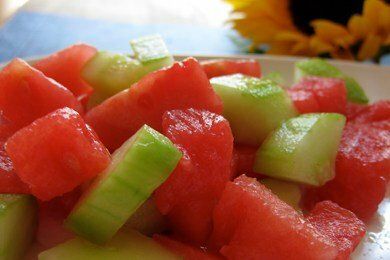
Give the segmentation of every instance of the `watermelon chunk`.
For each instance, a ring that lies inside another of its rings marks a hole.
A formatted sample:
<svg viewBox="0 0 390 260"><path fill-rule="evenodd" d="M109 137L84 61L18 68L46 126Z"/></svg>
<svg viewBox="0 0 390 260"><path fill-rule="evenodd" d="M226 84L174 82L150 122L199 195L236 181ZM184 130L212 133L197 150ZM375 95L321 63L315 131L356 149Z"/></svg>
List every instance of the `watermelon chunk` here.
<svg viewBox="0 0 390 260"><path fill-rule="evenodd" d="M302 113L327 112L332 112L345 114L346 110L347 94L345 83L342 79L316 77L312 76L303 78L289 89L290 95L298 109Z"/></svg>
<svg viewBox="0 0 390 260"><path fill-rule="evenodd" d="M213 246L220 249L221 254L230 259L334 259L337 253L337 249L331 240L320 233L296 211L291 207L277 198L272 192L255 180L242 175L226 185L225 189L220 200L215 208L213 217L214 225L211 241Z"/></svg>
<svg viewBox="0 0 390 260"><path fill-rule="evenodd" d="M389 123L390 119L390 100L382 100L384 101L379 101L373 104L364 107L359 110L354 118L354 122L361 123L370 123L388 120Z"/></svg>
<svg viewBox="0 0 390 260"><path fill-rule="evenodd" d="M82 69L87 62L94 56L97 51L95 47L85 44L77 44L68 47L47 57L40 60L34 64L34 67L43 72L47 76L55 80L70 90L78 99L86 102L89 96L92 94L93 90L82 78L81 73Z"/></svg>
<svg viewBox="0 0 390 260"><path fill-rule="evenodd" d="M252 59L240 60L232 60L217 59L213 60L202 61L201 64L209 79L214 77L227 75L239 73L249 76L257 77L261 77L261 70L260 65L258 61Z"/></svg>
<svg viewBox="0 0 390 260"><path fill-rule="evenodd" d="M338 248L339 253L338 254L337 259L349 259L349 256L357 246L365 234L366 229L364 223L356 217L356 215L345 209L330 201L324 201L316 204L316 205L307 217L308 221L323 234L329 237Z"/></svg>
<svg viewBox="0 0 390 260"><path fill-rule="evenodd" d="M390 177L390 159L388 151L388 147L390 147L390 129L387 121L384 122L376 122L375 126L371 124L348 123L344 130L343 135L336 160L336 177L321 187L313 190L309 190L305 198L305 203L308 208L312 207L314 202L325 200L330 200L353 212L360 218L367 221L376 211L379 203L383 200L386 190L386 184Z"/></svg>
<svg viewBox="0 0 390 260"><path fill-rule="evenodd" d="M262 177L260 174L256 173L253 172L253 168L256 154L258 148L250 146L239 145L235 145L234 147L233 154L232 177L237 177L242 174L247 174L245 175L253 177L255 178Z"/></svg>
<svg viewBox="0 0 390 260"><path fill-rule="evenodd" d="M75 111L69 108L64 108L55 111L37 120L30 125L20 130L7 140L6 147L6 151L12 160L15 169L21 180L29 185L32 194L38 198L45 201L61 195L72 190L77 186L86 181L91 179L107 167L110 161L110 156L107 150L100 142L93 131L84 122L80 115Z"/></svg>
<svg viewBox="0 0 390 260"><path fill-rule="evenodd" d="M18 129L31 123L35 120L59 108L69 107L77 111L82 112L82 108L80 103L76 99L71 92L53 80L44 76L41 72L31 67L21 59L13 59L0 73L0 109L3 113L3 116L15 125Z"/></svg>
<svg viewBox="0 0 390 260"><path fill-rule="evenodd" d="M211 230L212 211L226 183L231 177L231 164L233 145L233 138L228 121L221 116L204 110L188 110L175 110L165 113L163 120L163 132L169 138L181 149L184 155L178 166L165 183L158 188L155 193L155 200L159 209L163 214L167 214L174 231L186 239L197 244L204 244Z"/></svg>
<svg viewBox="0 0 390 260"><path fill-rule="evenodd" d="M146 124L160 132L163 113L173 109L182 109L191 108L206 109L212 112L218 113L222 113L222 103L212 88L206 75L196 60L192 58L190 58L182 62L177 62L169 68L163 69L149 74L136 83L129 89L123 91L115 95L96 107L90 110L86 116L86 122L94 128L99 136L111 152L117 149L120 145L137 131L142 125Z"/></svg>
<svg viewBox="0 0 390 260"><path fill-rule="evenodd" d="M351 120L355 119L356 116L365 109L367 105L359 104L348 102L347 103L346 110L346 114L345 114L347 118L347 121L351 121Z"/></svg>
<svg viewBox="0 0 390 260"><path fill-rule="evenodd" d="M155 235L154 234L153 239L161 245L165 247L176 254L177 255L181 256L186 260L214 260L221 259L223 258L217 256L217 255L210 253L204 248L203 247L199 248L189 245L162 235Z"/></svg>

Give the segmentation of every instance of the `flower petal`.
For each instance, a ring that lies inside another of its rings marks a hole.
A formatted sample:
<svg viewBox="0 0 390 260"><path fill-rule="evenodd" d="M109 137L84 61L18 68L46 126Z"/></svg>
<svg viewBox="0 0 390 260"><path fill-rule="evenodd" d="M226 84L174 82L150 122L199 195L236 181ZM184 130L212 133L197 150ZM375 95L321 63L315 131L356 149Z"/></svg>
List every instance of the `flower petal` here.
<svg viewBox="0 0 390 260"><path fill-rule="evenodd" d="M374 34L370 34L363 42L363 43L359 50L357 58L360 60L364 60L372 58L377 54L380 48L381 44L381 38L378 36Z"/></svg>
<svg viewBox="0 0 390 260"><path fill-rule="evenodd" d="M335 23L331 21L321 19L317 19L312 21L311 24L313 27L316 35L323 40L331 43L336 44L344 48L348 48L353 42L354 44L354 37L348 32L346 28L339 24Z"/></svg>

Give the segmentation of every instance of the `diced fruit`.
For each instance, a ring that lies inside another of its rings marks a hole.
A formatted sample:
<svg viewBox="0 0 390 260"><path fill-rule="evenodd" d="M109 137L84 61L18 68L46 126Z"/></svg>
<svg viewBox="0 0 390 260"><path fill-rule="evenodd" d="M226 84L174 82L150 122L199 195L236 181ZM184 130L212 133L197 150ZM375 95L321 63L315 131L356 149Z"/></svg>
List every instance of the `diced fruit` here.
<svg viewBox="0 0 390 260"><path fill-rule="evenodd" d="M257 153L254 167L254 171L276 178L293 181L316 186L320 186L334 177L334 163L343 129L345 122L345 117L339 114L327 113L321 113L317 114L306 114L289 120L285 122L269 136L259 149Z"/></svg>
<svg viewBox="0 0 390 260"><path fill-rule="evenodd" d="M201 67L195 59L190 58L184 61L176 63L169 68L151 73L143 78L129 89L121 92L112 97L88 112L86 116L86 120L96 131L106 146L112 151L117 148L140 128L144 124L148 124L159 132L161 129L162 117L165 112L174 109L180 109L193 108L204 109L218 113L222 113L222 102L213 90L204 72Z"/></svg>
<svg viewBox="0 0 390 260"><path fill-rule="evenodd" d="M82 100L89 97L93 90L81 77L81 72L84 65L94 56L97 51L94 47L84 44L77 44L69 47L40 60L34 64L34 67L43 72L46 76L55 80L67 88L80 100Z"/></svg>
<svg viewBox="0 0 390 260"><path fill-rule="evenodd" d="M367 105L362 104L358 104L349 102L347 102L346 110L346 114L347 120L348 121L354 120L357 115L361 112L364 111L367 106Z"/></svg>
<svg viewBox="0 0 390 260"><path fill-rule="evenodd" d="M306 206L310 208L313 203L324 200L329 200L333 201L342 207L354 212L358 217L364 220L368 220L376 211L386 192L386 184L390 178L390 159L388 153L388 147L390 147L390 128L385 126L381 127L375 127L369 124L348 123L344 130L336 162L336 177L322 187L309 191L305 199ZM379 126L378 121L376 126Z"/></svg>
<svg viewBox="0 0 390 260"><path fill-rule="evenodd" d="M112 163L91 185L90 189L84 194L71 213L66 221L68 227L78 234L95 243L104 243L114 236L121 226L123 226L127 220L142 204L160 184L166 180L181 158L181 153L167 138L151 128L145 125L131 138L123 144L121 148L114 153Z"/></svg>
<svg viewBox="0 0 390 260"><path fill-rule="evenodd" d="M359 243L365 234L366 228L364 223L360 220L351 212L330 201L324 201L317 204L307 217L307 221L308 221L323 234L329 237L338 248L338 254L337 259L349 259L349 256Z"/></svg>
<svg viewBox="0 0 390 260"><path fill-rule="evenodd" d="M13 164L11 160L7 154L4 149L4 143L0 142L0 194L29 194L30 191L27 185L21 181L19 177L14 170Z"/></svg>
<svg viewBox="0 0 390 260"><path fill-rule="evenodd" d="M239 176L240 175L244 174L250 177L256 178L260 178L264 177L264 176L258 173L253 172L253 169L255 158L256 153L258 149L258 147L245 146L241 145L235 145L234 148L233 152L232 167L232 177L234 178Z"/></svg>
<svg viewBox="0 0 390 260"><path fill-rule="evenodd" d="M82 78L94 88L94 92L89 103L90 107L99 104L107 98L121 91L130 87L134 83L138 81L143 75L141 72L142 68L141 63L137 60L132 58L128 55L113 53L106 51L99 51L87 62L82 71Z"/></svg>
<svg viewBox="0 0 390 260"><path fill-rule="evenodd" d="M284 90L271 80L264 80L253 77L245 76L241 74L236 74L228 76L224 76L211 79L210 81L215 91L221 98L224 105L224 109L223 113L230 123L236 142L249 145L258 146L266 138L267 134L279 126L282 121L297 115L296 111L290 99Z"/></svg>
<svg viewBox="0 0 390 260"><path fill-rule="evenodd" d="M98 52L84 67L82 73L83 78L93 87L95 91L89 103L91 107L96 105L119 92L130 87L134 83L150 72L172 65L173 61L173 57L169 53L161 37L159 36L151 36L130 41L135 54L135 60L131 56L126 54L122 54L103 51Z"/></svg>
<svg viewBox="0 0 390 260"><path fill-rule="evenodd" d="M20 130L7 140L6 146L6 150L12 161L16 172L23 182L29 186L33 195L42 200L49 200L72 190L82 183L93 178L108 166L110 160L110 156L107 150L100 142L95 134L76 111L69 108L63 108L55 111L35 121L30 125Z"/></svg>
<svg viewBox="0 0 390 260"><path fill-rule="evenodd" d="M354 122L361 123L370 123L388 120L389 122L390 120L390 100L383 100L364 107L357 112L354 118Z"/></svg>
<svg viewBox="0 0 390 260"><path fill-rule="evenodd" d="M127 221L123 228L124 229L131 229L136 230L145 235L150 236L156 233L160 233L166 230L168 227L165 217L159 212L153 199L150 198L144 202L131 217Z"/></svg>
<svg viewBox="0 0 390 260"><path fill-rule="evenodd" d="M297 82L300 78L308 76L315 76L324 77L339 78L345 80L345 84L347 89L348 100L355 103L368 103L368 99L364 91L358 83L352 78L344 74L337 68L327 62L324 59L316 58L309 59L300 61L295 63L295 79Z"/></svg>
<svg viewBox="0 0 390 260"><path fill-rule="evenodd" d="M300 112L332 112L336 113L345 114L346 110L347 94L345 84L343 80L334 78L326 78L310 76L312 77L303 77L299 82L294 85L288 90L295 104L295 99L297 99L297 107ZM309 100L313 105L310 106L312 109L307 109ZM313 104L318 104L318 110L313 110L317 106ZM298 92L298 94L291 94L295 92ZM306 95L302 94L306 92ZM316 102L313 101L313 97L314 99Z"/></svg>
<svg viewBox="0 0 390 260"><path fill-rule="evenodd" d="M231 177L231 164L233 145L233 138L228 121L221 116L207 111L201 110L187 109L189 110L175 110L166 113L163 119L163 129L165 134L183 151L184 155L178 166L165 183L155 191L155 201L160 211L164 214L168 214L168 218L174 231L185 239L202 245L206 240L211 230L212 211L226 183Z"/></svg>
<svg viewBox="0 0 390 260"><path fill-rule="evenodd" d="M201 64L209 79L216 77L233 74L240 73L248 76L257 77L261 78L261 70L260 65L258 61L249 59L241 60L229 60L218 59L212 60L202 61Z"/></svg>
<svg viewBox="0 0 390 260"><path fill-rule="evenodd" d="M277 195L279 199L283 201L292 207L297 210L300 210L300 206L299 206L301 198L301 192L300 187L296 184L288 182L278 180L270 178L265 178L267 179L262 179L260 182L269 189L276 195Z"/></svg>
<svg viewBox="0 0 390 260"><path fill-rule="evenodd" d="M227 184L220 200L215 208L213 218L214 228L211 240L212 245L218 249L221 248L220 253L229 259L334 259L337 253L337 249L330 239L320 233L297 212L291 207L279 199L269 190L254 179L244 176L240 176L233 182Z"/></svg>
<svg viewBox="0 0 390 260"><path fill-rule="evenodd" d="M188 244L183 243L165 236L159 235L155 235L154 234L153 239L164 247L175 253L177 255L181 256L186 260L215 260L222 259L222 258L217 256L217 255L207 252L203 247L199 248L197 248Z"/></svg>
<svg viewBox="0 0 390 260"><path fill-rule="evenodd" d="M268 73L268 74L261 77L262 79L266 79L271 80L280 85L281 86L285 86L286 83L285 80L280 72L275 71Z"/></svg>
<svg viewBox="0 0 390 260"><path fill-rule="evenodd" d="M31 123L35 120L59 108L69 107L78 111L82 111L81 105L76 99L70 91L51 79L46 77L39 71L31 67L25 62L19 59L13 59L0 73L0 109L3 113L4 117L9 120L19 128L23 127Z"/></svg>
<svg viewBox="0 0 390 260"><path fill-rule="evenodd" d="M0 259L5 260L14 260L21 259L33 240L34 233L36 226L36 203L33 197L26 195L18 195L0 194L0 228L1 232L0 241Z"/></svg>
<svg viewBox="0 0 390 260"><path fill-rule="evenodd" d="M159 35L150 35L152 36L147 36L130 41L130 45L133 50L135 58L140 61L143 67L143 71L144 75L151 72L161 68L171 66L174 61L172 56L169 52L161 36Z"/></svg>
<svg viewBox="0 0 390 260"><path fill-rule="evenodd" d="M316 98L314 94L310 91L304 90L288 89L287 91L295 106L299 112L299 113L303 114L308 113L314 113L320 111L320 107Z"/></svg>
<svg viewBox="0 0 390 260"><path fill-rule="evenodd" d="M119 232L113 239L103 246L99 246L91 243L80 238L75 238L39 254L39 260L45 260L68 259L76 260L95 259L109 259L124 260L128 259L141 260L147 259L160 260L170 260L181 259L180 257L172 253L151 239L140 234L135 231L130 232Z"/></svg>

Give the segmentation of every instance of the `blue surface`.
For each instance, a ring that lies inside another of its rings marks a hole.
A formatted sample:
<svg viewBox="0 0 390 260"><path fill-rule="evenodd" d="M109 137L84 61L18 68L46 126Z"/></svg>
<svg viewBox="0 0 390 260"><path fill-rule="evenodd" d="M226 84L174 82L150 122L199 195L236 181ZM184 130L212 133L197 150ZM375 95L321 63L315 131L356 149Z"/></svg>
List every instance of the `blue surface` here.
<svg viewBox="0 0 390 260"><path fill-rule="evenodd" d="M129 52L129 40L138 37L150 34L159 33L164 37L170 51L175 54L235 54L240 53L240 49L229 38L234 32L228 29L212 28L198 26L184 25L161 24L151 25L141 25L114 23L103 21L91 20L66 16L61 16L22 11L18 13L0 29L0 62L4 61L17 57L25 57L48 54L55 51L77 42L85 42L95 46L100 49L105 49L115 51L125 51Z"/></svg>
<svg viewBox="0 0 390 260"><path fill-rule="evenodd" d="M144 25L126 24L72 17L22 11L18 13L0 29L0 62L6 61L16 57L28 57L48 54L78 42L84 42L95 46L100 49L124 52L129 52L130 50L128 43L130 39L150 34L158 33L162 35L167 44L170 51L174 54L203 54L207 55L230 54L242 54L241 49L231 41L231 36L235 35L234 31L224 28L213 28L198 26L166 24ZM390 65L390 55L382 59L382 64Z"/></svg>

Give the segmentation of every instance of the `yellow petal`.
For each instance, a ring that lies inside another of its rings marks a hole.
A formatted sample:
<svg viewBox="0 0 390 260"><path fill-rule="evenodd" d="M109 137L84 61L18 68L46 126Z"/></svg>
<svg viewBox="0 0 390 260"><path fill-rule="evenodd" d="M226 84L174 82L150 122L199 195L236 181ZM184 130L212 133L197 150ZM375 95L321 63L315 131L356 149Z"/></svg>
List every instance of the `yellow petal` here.
<svg viewBox="0 0 390 260"><path fill-rule="evenodd" d="M280 41L286 41L295 42L305 40L307 36L303 34L298 31L279 31L275 36L275 40Z"/></svg>
<svg viewBox="0 0 390 260"><path fill-rule="evenodd" d="M335 47L331 44L323 40L316 36L312 36L310 39L310 49L312 50L313 54L318 55L324 53L329 53L335 50Z"/></svg>
<svg viewBox="0 0 390 260"><path fill-rule="evenodd" d="M364 17L363 17L359 15L353 15L348 22L348 28L350 33L358 39L361 39L367 36L367 35L370 31L369 25Z"/></svg>
<svg viewBox="0 0 390 260"><path fill-rule="evenodd" d="M332 43L342 46L343 48L347 48L354 42L354 38L346 29L346 28L339 24L335 23L331 21L321 19L317 19L312 21L311 24L313 27L316 35L323 40Z"/></svg>
<svg viewBox="0 0 390 260"><path fill-rule="evenodd" d="M360 60L364 60L372 58L377 54L380 48L381 42L381 38L378 36L374 34L370 34L364 41L361 46L357 57Z"/></svg>

